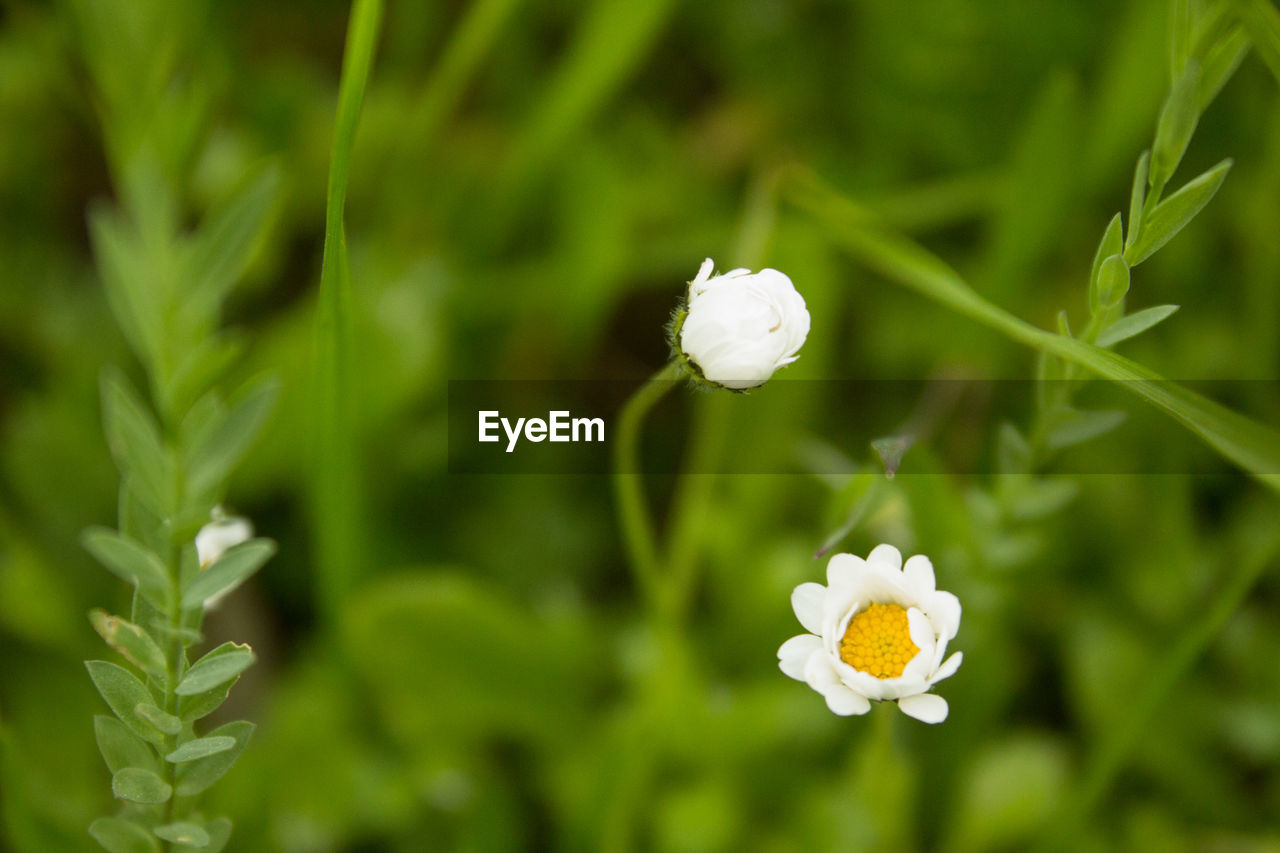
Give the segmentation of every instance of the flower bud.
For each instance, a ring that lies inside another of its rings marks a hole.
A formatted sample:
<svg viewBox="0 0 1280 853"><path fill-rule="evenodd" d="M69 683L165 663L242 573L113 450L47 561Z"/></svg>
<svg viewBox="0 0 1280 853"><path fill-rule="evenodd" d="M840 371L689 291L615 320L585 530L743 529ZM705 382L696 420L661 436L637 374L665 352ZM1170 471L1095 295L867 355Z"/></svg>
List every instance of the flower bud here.
<svg viewBox="0 0 1280 853"><path fill-rule="evenodd" d="M253 524L246 518L234 516L215 516L214 520L202 527L195 537L195 543L199 565L202 570L217 561L225 551L252 538L253 534Z"/></svg>
<svg viewBox="0 0 1280 853"><path fill-rule="evenodd" d="M734 390L743 390L763 384L778 369L796 360L810 328L810 317L803 299L786 275L774 269L765 269L755 274L743 268L712 277L713 261L708 258L703 263L696 278L690 282L686 305L678 312L673 328L673 347L691 372L711 383Z"/></svg>

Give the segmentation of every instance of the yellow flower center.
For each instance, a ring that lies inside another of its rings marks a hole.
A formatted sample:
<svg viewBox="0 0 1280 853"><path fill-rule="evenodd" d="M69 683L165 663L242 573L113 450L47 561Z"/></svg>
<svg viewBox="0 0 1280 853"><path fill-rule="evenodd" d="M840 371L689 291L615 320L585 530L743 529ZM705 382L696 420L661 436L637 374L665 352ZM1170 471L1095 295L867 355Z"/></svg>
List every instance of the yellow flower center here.
<svg viewBox="0 0 1280 853"><path fill-rule="evenodd" d="M840 644L840 658L856 669L881 679L901 677L907 663L920 651L910 638L908 612L900 605L873 603L852 618Z"/></svg>

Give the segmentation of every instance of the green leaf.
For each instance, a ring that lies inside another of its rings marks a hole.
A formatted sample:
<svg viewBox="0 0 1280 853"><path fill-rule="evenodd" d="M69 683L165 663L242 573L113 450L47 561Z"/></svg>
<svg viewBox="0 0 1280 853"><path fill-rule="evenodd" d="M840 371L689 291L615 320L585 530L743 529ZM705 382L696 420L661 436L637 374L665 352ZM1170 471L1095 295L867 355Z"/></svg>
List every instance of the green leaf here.
<svg viewBox="0 0 1280 853"><path fill-rule="evenodd" d="M1175 79L1181 74L1185 67L1191 47L1191 19L1188 0L1174 0L1170 21L1170 69L1171 79Z"/></svg>
<svg viewBox="0 0 1280 853"><path fill-rule="evenodd" d="M112 779L112 790L115 798L143 804L159 804L167 801L173 793L173 788L154 772L143 768L127 767L115 773Z"/></svg>
<svg viewBox="0 0 1280 853"><path fill-rule="evenodd" d="M175 822L158 826L153 829L154 834L159 838L170 842L196 848L206 848L210 843L210 836L204 828L191 822Z"/></svg>
<svg viewBox="0 0 1280 853"><path fill-rule="evenodd" d="M1032 468L1033 456L1032 447L1013 424L1006 421L1001 423L998 429L997 444L997 472L1001 474L1019 474L1028 472Z"/></svg>
<svg viewBox="0 0 1280 853"><path fill-rule="evenodd" d="M1278 83L1280 83L1280 14L1269 0L1234 0L1233 4L1254 46Z"/></svg>
<svg viewBox="0 0 1280 853"><path fill-rule="evenodd" d="M152 833L137 824L121 818L107 817L95 819L88 830L91 837L110 853L159 853L161 847Z"/></svg>
<svg viewBox="0 0 1280 853"><path fill-rule="evenodd" d="M225 817L220 817L207 822L205 828L211 840L206 849L207 853L220 853L225 847L230 837L233 826L231 820Z"/></svg>
<svg viewBox="0 0 1280 853"><path fill-rule="evenodd" d="M136 736L121 722L116 718L103 715L95 715L94 720L95 735L99 749L109 769L114 773L127 767L136 767L158 772L160 765L151 747L144 741Z"/></svg>
<svg viewBox="0 0 1280 853"><path fill-rule="evenodd" d="M193 696L179 697L178 715L184 722L189 723L204 717L221 706L228 696L237 679L233 679L219 687Z"/></svg>
<svg viewBox="0 0 1280 853"><path fill-rule="evenodd" d="M1176 312L1180 306L1174 305L1160 305L1141 310L1122 318L1102 331L1097 340L1098 347L1111 347L1118 343L1131 338L1153 327Z"/></svg>
<svg viewBox="0 0 1280 853"><path fill-rule="evenodd" d="M161 610L167 609L171 592L170 581L166 567L157 556L133 539L104 527L92 527L85 530L81 538L83 546L109 570L125 581L135 585L139 591L152 605Z"/></svg>
<svg viewBox="0 0 1280 853"><path fill-rule="evenodd" d="M102 278L108 303L131 347L142 361L151 362L158 348L161 332L161 319L155 302L147 291L150 274L139 250L137 238L130 234L113 209L105 205L95 205L88 216L96 264Z"/></svg>
<svg viewBox="0 0 1280 853"><path fill-rule="evenodd" d="M111 615L100 609L94 609L89 614L91 622L95 629L109 645L142 671L157 678L165 676L167 667L164 654L149 634L139 626L117 616Z"/></svg>
<svg viewBox="0 0 1280 853"><path fill-rule="evenodd" d="M1126 412L1113 410L1088 412L1069 410L1060 417L1047 436L1047 444L1051 449L1058 450L1081 443L1102 435L1120 426L1126 420Z"/></svg>
<svg viewBox="0 0 1280 853"><path fill-rule="evenodd" d="M224 331L215 333L193 345L179 363L164 390L165 397L164 410L173 417L190 410L194 403L231 365L243 352L245 345L243 338Z"/></svg>
<svg viewBox="0 0 1280 853"><path fill-rule="evenodd" d="M1144 151L1137 161L1131 191L1128 228L1126 243L1133 243L1141 231L1149 171L1150 151ZM1101 260L1115 252L1111 252L1106 255L1095 255L1095 270L1100 266Z"/></svg>
<svg viewBox="0 0 1280 853"><path fill-rule="evenodd" d="M236 745L236 740L231 737L207 737L199 738L186 742L165 757L170 763L180 763L194 760L231 749Z"/></svg>
<svg viewBox="0 0 1280 853"><path fill-rule="evenodd" d="M134 712L141 718L145 720L162 733L168 735L176 735L181 731L182 723L177 717L167 713L152 703L141 703L135 707Z"/></svg>
<svg viewBox="0 0 1280 853"><path fill-rule="evenodd" d="M1208 107L1235 72L1251 47L1249 37L1242 27L1237 26L1232 28L1226 35L1211 46L1204 57L1199 90L1199 107L1202 112Z"/></svg>
<svg viewBox="0 0 1280 853"><path fill-rule="evenodd" d="M280 175L277 169L268 167L223 207L209 214L198 230L190 247L188 267L194 274L192 298L209 307L215 306L242 275L271 208L277 198L280 184Z"/></svg>
<svg viewBox="0 0 1280 853"><path fill-rule="evenodd" d="M1068 504L1079 492L1079 483L1070 479L1026 478L1009 504L1008 510L1011 518L1027 521L1040 519L1056 513Z"/></svg>
<svg viewBox="0 0 1280 853"><path fill-rule="evenodd" d="M153 703L154 699L147 687L136 677L123 668L105 661L87 661L86 666L95 685L114 713L130 730L144 739L157 744L163 742L163 735L136 714L135 709L140 705Z"/></svg>
<svg viewBox="0 0 1280 853"><path fill-rule="evenodd" d="M952 268L914 242L881 226L866 212L810 175L798 175L790 189L794 201L820 224L835 243L873 270L1021 343L1079 365L1104 378L1111 379L1177 420L1226 458L1272 489L1280 490L1280 432L1256 422L1164 378L1152 370L1123 357L1080 340L1057 335L1035 327L982 298Z"/></svg>
<svg viewBox="0 0 1280 853"><path fill-rule="evenodd" d="M1139 264L1163 246L1195 217L1217 192L1232 164L1231 159L1226 159L1185 185L1176 193L1158 204L1151 213L1136 241L1126 247L1124 258L1131 267Z"/></svg>
<svg viewBox="0 0 1280 853"><path fill-rule="evenodd" d="M178 696L191 696L210 690L236 677L253 663L255 658L250 648L246 645L231 643L226 643L204 656L189 669L175 690Z"/></svg>
<svg viewBox="0 0 1280 853"><path fill-rule="evenodd" d="M278 397L279 383L273 379L263 379L249 385L231 405L229 411L215 428L204 432L200 441L192 447L188 461L190 492L200 494L222 482L249 449L264 425Z"/></svg>
<svg viewBox="0 0 1280 853"><path fill-rule="evenodd" d="M1166 98L1159 117L1152 152L1149 181L1153 191L1158 192L1167 182L1176 170L1195 130L1199 116L1199 87L1200 69L1197 60L1189 59L1175 80Z"/></svg>
<svg viewBox="0 0 1280 853"><path fill-rule="evenodd" d="M176 773L175 790L179 796L190 796L201 793L213 784L225 774L243 751L254 729L254 725L246 721L237 721L220 726L209 733L206 737L230 737L235 739L235 746L230 749L199 759L179 764Z"/></svg>
<svg viewBox="0 0 1280 853"><path fill-rule="evenodd" d="M101 391L104 411L104 428L110 449L122 474L126 475L139 497L153 511L162 518L170 516L176 508L175 483L171 456L162 439L160 430L154 419L118 371L109 368L103 372Z"/></svg>
<svg viewBox="0 0 1280 853"><path fill-rule="evenodd" d="M1119 304L1127 293L1130 285L1130 269L1120 254L1114 254L1107 258L1101 265L1091 287L1089 296L1091 314L1097 315Z"/></svg>
<svg viewBox="0 0 1280 853"><path fill-rule="evenodd" d="M271 539L259 538L237 545L229 549L207 568L200 570L183 592L182 607L189 609L200 608L209 597L227 592L238 586L260 568L276 551L276 545Z"/></svg>
<svg viewBox="0 0 1280 853"><path fill-rule="evenodd" d="M1118 212L1112 217L1096 250L1093 260L1089 279L1091 292L1095 286L1103 263L1108 258L1123 251L1123 225L1121 216Z"/></svg>

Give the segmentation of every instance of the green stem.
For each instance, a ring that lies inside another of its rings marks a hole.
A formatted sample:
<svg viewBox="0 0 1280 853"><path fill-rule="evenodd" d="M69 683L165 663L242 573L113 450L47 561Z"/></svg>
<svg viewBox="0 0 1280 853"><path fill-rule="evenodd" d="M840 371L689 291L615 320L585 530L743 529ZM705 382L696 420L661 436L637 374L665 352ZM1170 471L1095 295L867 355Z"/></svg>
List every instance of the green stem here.
<svg viewBox="0 0 1280 853"><path fill-rule="evenodd" d="M1280 548L1280 538L1273 534L1263 545L1243 559L1238 573L1220 588L1218 595L1189 628L1179 632L1179 639L1155 670L1137 700L1129 704L1127 717L1119 724L1109 728L1093 754L1079 787L1049 823L1053 831L1046 832L1036 851L1043 853L1069 848L1083 821L1106 792L1117 775L1124 767L1134 746L1141 742L1143 732L1167 695L1198 659L1240 606Z"/></svg>
<svg viewBox="0 0 1280 853"><path fill-rule="evenodd" d="M660 369L630 397L620 414L613 456L613 483L617 513L629 565L639 586L649 602L662 605L666 597L662 593L660 564L654 524L643 492L643 476L640 469L639 450L640 429L649 410L674 386L675 366L673 362Z"/></svg>
<svg viewBox="0 0 1280 853"><path fill-rule="evenodd" d="M352 375L353 301L343 218L353 144L384 9L381 0L356 0L352 8L344 57L328 183L325 232L317 325L317 366L316 385L317 435L313 467L315 554L319 611L333 625L347 592L353 586L362 548L356 427Z"/></svg>

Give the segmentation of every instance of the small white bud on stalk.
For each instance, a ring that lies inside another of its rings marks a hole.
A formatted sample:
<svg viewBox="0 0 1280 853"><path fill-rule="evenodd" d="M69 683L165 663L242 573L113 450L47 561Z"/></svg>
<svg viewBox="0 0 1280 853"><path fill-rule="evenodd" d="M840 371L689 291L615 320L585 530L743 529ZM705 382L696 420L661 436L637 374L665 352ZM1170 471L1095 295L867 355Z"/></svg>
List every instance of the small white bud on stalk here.
<svg viewBox="0 0 1280 853"><path fill-rule="evenodd" d="M810 317L804 300L786 275L774 269L764 269L756 273L740 268L713 277L714 262L708 258L690 283L686 303L678 309L672 325L672 346L681 362L694 376L721 387L740 391L762 385L780 368L795 361L810 329Z"/></svg>

